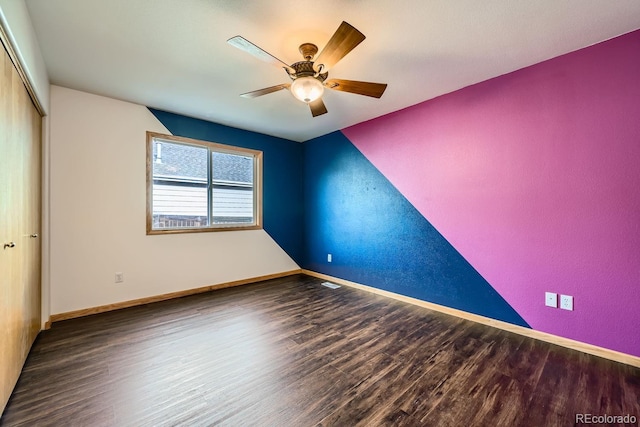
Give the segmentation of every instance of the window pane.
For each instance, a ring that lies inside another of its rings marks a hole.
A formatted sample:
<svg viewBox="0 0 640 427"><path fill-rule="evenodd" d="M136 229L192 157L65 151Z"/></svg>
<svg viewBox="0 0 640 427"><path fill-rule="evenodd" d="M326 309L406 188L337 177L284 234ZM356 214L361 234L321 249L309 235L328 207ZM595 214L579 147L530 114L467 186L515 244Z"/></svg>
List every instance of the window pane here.
<svg viewBox="0 0 640 427"><path fill-rule="evenodd" d="M253 156L248 156L218 152L212 152L212 219L214 224L250 224L254 223L254 160Z"/></svg>
<svg viewBox="0 0 640 427"><path fill-rule="evenodd" d="M147 163L148 167L147 184L148 201L147 206L147 234L154 234L257 229L262 227L262 215L261 198L258 193L261 189L262 152L254 150L169 135L147 132Z"/></svg>
<svg viewBox="0 0 640 427"><path fill-rule="evenodd" d="M160 140L154 140L153 145L152 167L153 171L153 203L152 212L153 228L195 228L209 225L207 211L207 164L208 152L207 148L181 144L172 143Z"/></svg>

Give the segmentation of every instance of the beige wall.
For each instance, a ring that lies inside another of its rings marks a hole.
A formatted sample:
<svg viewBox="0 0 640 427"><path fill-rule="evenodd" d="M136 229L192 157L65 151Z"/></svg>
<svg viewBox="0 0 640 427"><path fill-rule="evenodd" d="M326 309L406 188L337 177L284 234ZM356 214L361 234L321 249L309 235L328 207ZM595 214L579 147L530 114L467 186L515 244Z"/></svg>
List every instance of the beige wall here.
<svg viewBox="0 0 640 427"><path fill-rule="evenodd" d="M146 107L60 87L51 86L50 142L51 146L50 175L51 272L50 276L51 314L55 314L210 285L298 269L297 264L262 230L146 236L145 231L145 145L146 131L169 133ZM124 272L124 283L114 283L115 272Z"/></svg>

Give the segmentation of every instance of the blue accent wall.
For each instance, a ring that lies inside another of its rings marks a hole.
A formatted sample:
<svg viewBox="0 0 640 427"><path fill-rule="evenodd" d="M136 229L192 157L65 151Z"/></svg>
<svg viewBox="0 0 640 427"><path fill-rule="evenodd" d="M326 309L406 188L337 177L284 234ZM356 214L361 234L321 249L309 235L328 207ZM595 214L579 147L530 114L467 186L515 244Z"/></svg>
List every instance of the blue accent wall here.
<svg viewBox="0 0 640 427"><path fill-rule="evenodd" d="M304 268L359 283L526 327L530 327L493 288L362 154L340 131L304 143L304 207L305 211L304 234ZM327 262L327 253L332 253L332 263Z"/></svg>
<svg viewBox="0 0 640 427"><path fill-rule="evenodd" d="M263 151L263 228L287 253L298 265L302 264L303 196L302 173L302 164L303 148L302 144L284 139L222 125L149 108L152 114L174 135Z"/></svg>

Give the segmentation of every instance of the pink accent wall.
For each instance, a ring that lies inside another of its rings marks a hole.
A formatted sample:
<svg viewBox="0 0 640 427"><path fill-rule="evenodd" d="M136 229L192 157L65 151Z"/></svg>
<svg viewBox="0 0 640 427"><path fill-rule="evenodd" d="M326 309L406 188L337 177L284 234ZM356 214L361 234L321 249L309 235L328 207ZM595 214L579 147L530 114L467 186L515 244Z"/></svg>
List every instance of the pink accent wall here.
<svg viewBox="0 0 640 427"><path fill-rule="evenodd" d="M344 130L344 134L405 196L534 329L638 356L640 352L640 30L629 34L505 75ZM574 296L574 312L544 307L545 290Z"/></svg>

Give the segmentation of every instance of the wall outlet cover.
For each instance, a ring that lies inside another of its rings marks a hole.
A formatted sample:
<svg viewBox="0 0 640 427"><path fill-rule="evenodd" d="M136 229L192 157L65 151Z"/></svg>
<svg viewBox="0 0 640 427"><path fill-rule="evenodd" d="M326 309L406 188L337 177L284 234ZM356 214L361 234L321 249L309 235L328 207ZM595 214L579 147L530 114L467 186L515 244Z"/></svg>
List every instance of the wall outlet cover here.
<svg viewBox="0 0 640 427"><path fill-rule="evenodd" d="M560 300L560 307L561 309L573 311L573 296L563 295L561 295Z"/></svg>

